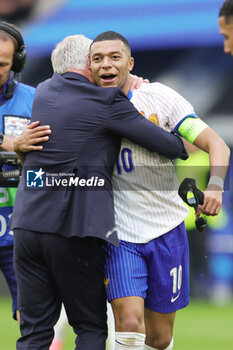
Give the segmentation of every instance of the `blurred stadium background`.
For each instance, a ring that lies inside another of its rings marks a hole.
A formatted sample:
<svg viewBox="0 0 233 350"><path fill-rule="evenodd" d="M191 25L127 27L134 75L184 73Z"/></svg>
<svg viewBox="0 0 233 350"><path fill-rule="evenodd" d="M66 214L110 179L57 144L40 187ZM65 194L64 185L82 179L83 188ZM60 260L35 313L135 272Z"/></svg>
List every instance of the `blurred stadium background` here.
<svg viewBox="0 0 233 350"><path fill-rule="evenodd" d="M66 36L72 34L83 34L91 38L106 30L114 30L126 36L130 43L135 61L134 74L148 78L151 82L158 81L175 89L193 104L197 113L215 130L220 134L229 146L233 148L233 101L232 97L233 87L233 56L223 54L222 39L218 30L218 11L223 1L219 0L111 0L0 0L0 19L14 23L21 28L26 43L28 56L27 65L22 75L22 81L35 86L41 81L51 76L50 54L55 45ZM178 313L176 329L177 344L173 349L216 349L229 350L233 348L232 316L233 282L233 218L232 169L229 170L227 182L227 189L224 194L224 205L220 217L208 220L208 228L205 233L196 232L194 225L194 213L191 212L187 225L190 244L191 260L191 307ZM6 350L14 348L2 342L2 334L8 337L11 344L17 327L12 320L9 324L3 320L10 319L9 296L5 281L0 273L0 304L1 324L0 349ZM194 173L191 166L186 168L181 164L177 164L179 178L195 176L199 187L204 188L208 178L208 170L205 156L198 152L191 157L192 164L196 164Z"/></svg>

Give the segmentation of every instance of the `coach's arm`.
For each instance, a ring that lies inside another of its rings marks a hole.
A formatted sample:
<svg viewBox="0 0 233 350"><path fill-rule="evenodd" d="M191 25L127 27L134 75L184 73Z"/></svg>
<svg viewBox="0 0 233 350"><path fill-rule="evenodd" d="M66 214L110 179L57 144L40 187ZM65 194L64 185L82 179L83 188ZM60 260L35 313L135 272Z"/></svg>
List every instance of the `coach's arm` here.
<svg viewBox="0 0 233 350"><path fill-rule="evenodd" d="M105 128L115 134L123 138L127 138L132 142L137 144L145 148L149 151L158 153L160 155L170 159L180 158L185 160L189 157L184 147L183 142L180 137L171 133L152 123L142 116L129 101L122 91L123 90L118 89L118 94L116 94L116 87L115 89L115 95L109 106L109 117L105 124Z"/></svg>

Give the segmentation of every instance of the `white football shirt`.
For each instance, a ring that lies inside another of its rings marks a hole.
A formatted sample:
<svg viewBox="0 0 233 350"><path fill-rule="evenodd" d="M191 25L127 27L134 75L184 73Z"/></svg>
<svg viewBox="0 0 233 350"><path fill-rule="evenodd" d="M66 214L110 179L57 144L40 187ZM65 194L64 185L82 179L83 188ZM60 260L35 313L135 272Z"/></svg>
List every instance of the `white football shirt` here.
<svg viewBox="0 0 233 350"><path fill-rule="evenodd" d="M175 171L174 165L172 161L155 153L152 153L126 139L122 139L121 148L119 155L118 161L114 169L113 178L114 199L116 228L118 233L119 239L135 243L145 243L168 232L181 223L189 213L189 209L185 206L178 194L179 183ZM173 131L176 125L186 116L195 113L192 105L176 92L170 88L160 83L153 83L149 84L144 84L138 89L134 91L131 101L138 110L147 119L168 131Z"/></svg>

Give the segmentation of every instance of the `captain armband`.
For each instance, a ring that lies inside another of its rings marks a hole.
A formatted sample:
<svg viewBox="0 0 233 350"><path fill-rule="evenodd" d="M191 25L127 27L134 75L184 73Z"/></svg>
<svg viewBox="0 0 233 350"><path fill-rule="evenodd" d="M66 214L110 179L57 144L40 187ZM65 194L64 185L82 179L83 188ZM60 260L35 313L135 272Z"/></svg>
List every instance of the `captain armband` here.
<svg viewBox="0 0 233 350"><path fill-rule="evenodd" d="M181 124L178 128L178 133L184 138L192 144L200 133L207 128L208 128L208 125L203 121L199 118L187 117Z"/></svg>

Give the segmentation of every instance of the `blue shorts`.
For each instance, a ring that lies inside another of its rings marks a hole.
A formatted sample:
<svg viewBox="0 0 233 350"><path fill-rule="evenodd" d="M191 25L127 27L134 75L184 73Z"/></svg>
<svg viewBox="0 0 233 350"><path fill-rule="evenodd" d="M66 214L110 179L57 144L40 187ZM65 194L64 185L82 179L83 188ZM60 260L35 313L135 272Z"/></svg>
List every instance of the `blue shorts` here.
<svg viewBox="0 0 233 350"><path fill-rule="evenodd" d="M117 298L131 296L138 296L145 299L145 307L153 311L164 313L170 313L185 307L189 304L189 250L187 237L184 222L171 231L145 244L137 244L124 241L120 241L120 246L117 248L110 244L106 244L105 249L106 264L105 267L105 283L107 296L109 301Z"/></svg>
<svg viewBox="0 0 233 350"><path fill-rule="evenodd" d="M14 319L16 319L16 310L18 310L17 301L17 285L16 278L13 265L13 246L8 246L10 247L1 247L0 250L0 269L4 275L11 293L12 299L12 310Z"/></svg>

